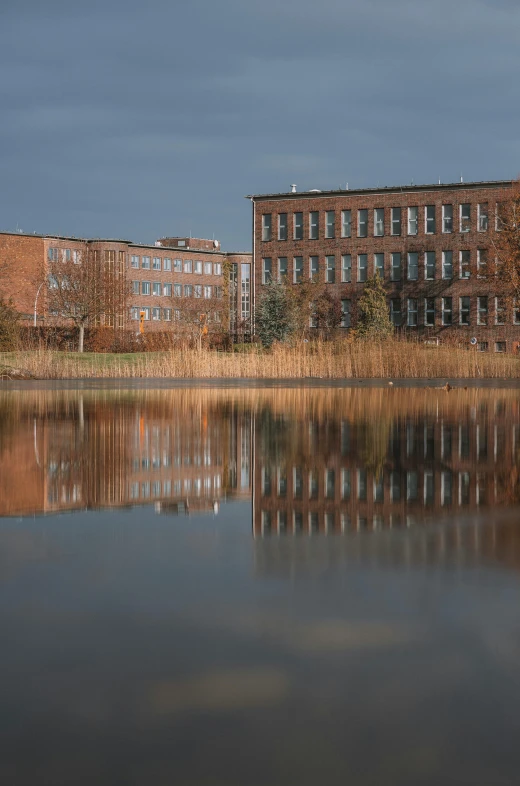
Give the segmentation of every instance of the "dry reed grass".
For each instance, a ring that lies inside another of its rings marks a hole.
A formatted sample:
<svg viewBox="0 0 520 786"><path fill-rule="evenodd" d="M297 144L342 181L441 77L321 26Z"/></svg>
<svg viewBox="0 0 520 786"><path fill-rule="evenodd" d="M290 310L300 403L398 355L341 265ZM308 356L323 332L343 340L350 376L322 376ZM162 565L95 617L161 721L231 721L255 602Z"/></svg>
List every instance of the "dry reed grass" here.
<svg viewBox="0 0 520 786"><path fill-rule="evenodd" d="M485 353L448 347L429 347L422 344L395 340L382 343L356 342L318 343L301 344L295 347L277 345L269 352L257 349L247 353L227 353L211 350L190 349L137 355L91 355L87 357L45 350L13 353L0 358L0 365L22 368L38 379L126 378L180 378L184 379L205 378L215 379L232 378L270 379L429 378L520 378L520 361L514 355Z"/></svg>

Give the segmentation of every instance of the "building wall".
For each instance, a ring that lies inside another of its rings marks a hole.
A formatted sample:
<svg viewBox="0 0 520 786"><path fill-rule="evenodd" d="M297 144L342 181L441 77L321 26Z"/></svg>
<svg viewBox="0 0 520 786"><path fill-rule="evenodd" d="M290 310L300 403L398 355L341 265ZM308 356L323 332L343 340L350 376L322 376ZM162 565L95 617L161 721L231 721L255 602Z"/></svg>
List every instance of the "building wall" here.
<svg viewBox="0 0 520 786"><path fill-rule="evenodd" d="M492 239L495 233L495 206L505 199L512 183L501 181L492 183L439 185L393 189L312 193L296 193L255 197L254 247L255 251L254 272L256 297L260 296L263 287L262 272L263 259L270 258L275 278L279 259L287 258L287 280L293 283L295 276L295 257L303 257L303 275L306 280L310 275L310 256L318 256L318 281L326 282L326 256L335 258L335 283L327 285L339 298L351 301L351 326L355 326L357 318L356 303L365 285L357 280L357 256L367 254L367 276L374 275L374 254L384 254L384 281L389 300L400 298L402 305L403 329L415 335L432 335L447 339L477 337L479 342L488 342L491 350L495 341L506 341L509 350L520 337L520 326L513 325L513 314L509 313L505 325L495 325L495 305L489 279L477 276L477 251L487 251L490 269L493 261ZM477 324L477 296L489 296L487 326ZM441 299L453 297L453 326L442 325ZM418 299L418 326L406 326L407 300ZM470 297L469 326L459 325L459 301L460 297ZM401 252L401 281L390 281L391 254ZM442 278L442 255L446 250L453 253L453 279ZM391 208L402 208L401 234L396 237L391 234ZM409 280L407 273L407 257L408 253L418 253L418 280ZM408 235L407 214L409 207L418 207L418 231L416 235ZM453 205L453 230L449 233L442 231L443 205ZM489 224L487 231L478 231L478 204L488 204ZM435 298L435 321L432 327L425 326L425 298ZM425 280L425 252L435 252L435 276L433 280ZM469 203L471 212L469 231L461 232L459 223L460 207ZM376 208L384 210L384 236L374 237L374 212ZM352 222L351 237L342 237L341 213L350 209ZM358 210L368 210L367 237L358 237ZM349 254L352 267L351 282L342 282L341 257ZM459 263L461 250L469 252L469 278L460 278ZM326 211L335 212L335 232L332 238L326 238ZM434 207L435 233L426 233L426 205ZM287 240L278 239L278 222L280 214L287 214ZM303 239L294 239L295 213L303 213ZM310 239L310 211L318 212L318 239ZM262 217L265 213L271 216L271 240L263 240Z"/></svg>
<svg viewBox="0 0 520 786"><path fill-rule="evenodd" d="M128 287L127 306L116 319L97 320L97 324L103 324L138 331L140 310L145 310L145 331L166 332L185 321L190 310L197 311L199 305L202 312L211 305L211 312L220 311L223 320L228 310L229 289L227 278L229 265L236 264L238 276L236 294L239 298L242 288L243 264L251 266L251 254L226 253L214 249L214 241L193 241L199 248L136 245L124 240L85 240L76 238L32 236L4 233L0 237L0 270L1 292L4 297L12 297L18 310L29 320L33 319L34 304L38 288L48 271L49 260L62 261L77 253L84 256L98 253L104 265L114 273L114 287L126 281ZM60 320L49 315L45 286L38 295L37 308L38 324L52 324ZM181 297L175 297L175 284L181 285ZM201 287L201 299L195 298L195 287ZM205 287L211 287L211 298L205 298ZM175 260L181 260L181 271L175 270ZM192 286L191 296L187 297L185 286ZM160 287L161 295L153 294L155 285ZM185 272L185 263L191 264L192 272ZM201 263L201 273L195 273L197 262ZM211 264L211 272L206 272L206 264ZM149 284L149 295L142 282ZM142 267L145 262L148 258L150 267ZM171 269L164 263L169 259ZM178 311L177 325L173 324ZM138 267L133 267L137 258Z"/></svg>
<svg viewBox="0 0 520 786"><path fill-rule="evenodd" d="M35 300L41 280L44 255L44 240L40 237L4 233L0 233L0 295L6 299L12 298L18 310L28 317L32 318Z"/></svg>

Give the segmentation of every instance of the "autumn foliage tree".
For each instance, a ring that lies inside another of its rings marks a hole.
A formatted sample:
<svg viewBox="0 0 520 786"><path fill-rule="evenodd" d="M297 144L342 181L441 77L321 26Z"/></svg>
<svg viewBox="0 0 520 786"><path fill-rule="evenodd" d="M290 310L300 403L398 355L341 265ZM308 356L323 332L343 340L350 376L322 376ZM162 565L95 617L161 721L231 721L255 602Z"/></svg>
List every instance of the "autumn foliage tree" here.
<svg viewBox="0 0 520 786"><path fill-rule="evenodd" d="M380 276L377 274L368 278L361 296L358 302L358 321L356 331L356 336L361 338L378 340L390 337L394 332L394 328L391 322L386 301L386 294Z"/></svg>
<svg viewBox="0 0 520 786"><path fill-rule="evenodd" d="M513 303L520 304L520 178L512 183L512 188L507 198L497 206L496 225L497 231L493 234L492 245L496 260L496 276L495 287L497 296L502 297L510 308Z"/></svg>

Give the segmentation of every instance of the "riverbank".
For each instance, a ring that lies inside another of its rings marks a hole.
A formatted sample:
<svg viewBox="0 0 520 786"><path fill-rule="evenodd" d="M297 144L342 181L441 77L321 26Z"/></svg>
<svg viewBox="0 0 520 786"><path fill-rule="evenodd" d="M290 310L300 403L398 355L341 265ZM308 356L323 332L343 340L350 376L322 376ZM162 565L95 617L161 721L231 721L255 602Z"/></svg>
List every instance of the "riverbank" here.
<svg viewBox="0 0 520 786"><path fill-rule="evenodd" d="M102 379L161 378L192 379L391 379L491 379L520 379L520 358L508 354L486 353L449 347L438 347L403 341L389 341L384 343L355 342L303 344L293 347L279 345L268 351L253 346L249 352L238 353L193 349L164 352L127 354L67 353L44 350L9 353L0 353L0 377L5 380L14 379Z"/></svg>

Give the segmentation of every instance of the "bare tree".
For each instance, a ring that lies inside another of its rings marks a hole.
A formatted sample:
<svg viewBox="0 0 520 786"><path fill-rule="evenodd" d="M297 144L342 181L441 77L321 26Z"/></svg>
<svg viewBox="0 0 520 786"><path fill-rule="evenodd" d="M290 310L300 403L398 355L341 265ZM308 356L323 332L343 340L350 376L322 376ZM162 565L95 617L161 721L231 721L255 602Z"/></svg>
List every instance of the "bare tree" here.
<svg viewBox="0 0 520 786"><path fill-rule="evenodd" d="M211 297L172 297L173 311L173 330L178 336L186 339L192 344L201 348L204 340L213 337L222 336L226 331L225 321L227 304L223 298L212 294Z"/></svg>
<svg viewBox="0 0 520 786"><path fill-rule="evenodd" d="M496 286L497 294L507 302L509 306L515 302L520 308L520 178L512 184L511 191L507 198L497 206L497 212L495 218L497 231L493 235L492 244L496 259Z"/></svg>
<svg viewBox="0 0 520 786"><path fill-rule="evenodd" d="M60 259L48 262L47 271L47 303L49 314L59 320L73 324L79 330L78 351L83 353L85 328L101 324L117 327L117 323L124 313L128 291L124 270L115 265L115 252L102 252L90 249L86 243L82 251L75 251L67 258L63 251Z"/></svg>

